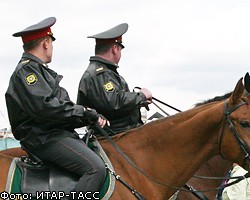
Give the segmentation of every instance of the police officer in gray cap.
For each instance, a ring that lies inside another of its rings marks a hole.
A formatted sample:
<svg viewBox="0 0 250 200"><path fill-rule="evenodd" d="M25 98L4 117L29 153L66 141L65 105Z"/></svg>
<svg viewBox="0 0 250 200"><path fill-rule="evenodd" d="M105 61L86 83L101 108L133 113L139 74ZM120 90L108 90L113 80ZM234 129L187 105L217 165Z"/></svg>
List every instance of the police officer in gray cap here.
<svg viewBox="0 0 250 200"><path fill-rule="evenodd" d="M98 122L101 127L105 125L107 121L93 109L85 109L83 106L74 104L70 99L66 90L58 85L63 77L48 67L47 63L50 63L52 59L52 51L53 47L52 43L55 39L51 30L51 26L55 24L56 19L51 17L12 35L16 37L22 37L24 52L20 61L10 79L8 90L5 94L9 118L13 133L16 139L19 140L23 148L43 160L51 162L77 174L81 177L75 189L76 192L95 192L100 189L106 174L106 170L103 162L93 151L89 149L74 130L76 128L88 125L90 123Z"/></svg>
<svg viewBox="0 0 250 200"><path fill-rule="evenodd" d="M90 57L90 62L80 81L78 92L77 103L81 105L91 107L97 110L97 112L105 116L110 122L110 127L116 134L142 125L140 109L142 107L147 107L152 101L152 94L147 88L143 88L138 92L131 92L126 81L118 72L118 66L121 56L121 52L124 47L122 43L122 37L128 28L128 23L122 23L106 31L87 37L90 38L94 38L96 42L95 49L95 56ZM99 132L95 131L95 132L98 136Z"/></svg>

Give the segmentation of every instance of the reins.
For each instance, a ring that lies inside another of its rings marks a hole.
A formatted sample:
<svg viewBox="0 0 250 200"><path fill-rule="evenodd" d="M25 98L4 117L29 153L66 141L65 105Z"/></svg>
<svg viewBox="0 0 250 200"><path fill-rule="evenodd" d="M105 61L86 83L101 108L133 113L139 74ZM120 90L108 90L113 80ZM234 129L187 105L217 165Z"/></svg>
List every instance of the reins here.
<svg viewBox="0 0 250 200"><path fill-rule="evenodd" d="M172 109L179 112L183 112L182 111L164 102L154 97L152 97L152 100L154 100ZM155 105L163 112L167 115L169 116L169 114L167 113L153 102L154 106ZM134 87L133 92L135 88L136 89L140 89L139 90L142 88L138 87Z"/></svg>

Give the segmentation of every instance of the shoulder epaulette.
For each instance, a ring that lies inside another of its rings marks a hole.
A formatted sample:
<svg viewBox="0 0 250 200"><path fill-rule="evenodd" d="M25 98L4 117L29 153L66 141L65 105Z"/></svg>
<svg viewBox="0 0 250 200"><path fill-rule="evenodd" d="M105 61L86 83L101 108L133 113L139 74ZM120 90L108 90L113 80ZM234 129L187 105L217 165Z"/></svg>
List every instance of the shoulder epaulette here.
<svg viewBox="0 0 250 200"><path fill-rule="evenodd" d="M103 67L97 67L99 68L95 68L97 69L95 70L97 75L105 72L105 71L109 71L105 68Z"/></svg>
<svg viewBox="0 0 250 200"><path fill-rule="evenodd" d="M104 68L102 67L100 67L96 69L96 72L103 71Z"/></svg>
<svg viewBox="0 0 250 200"><path fill-rule="evenodd" d="M21 62L21 64L22 66L30 62L30 60L25 60Z"/></svg>

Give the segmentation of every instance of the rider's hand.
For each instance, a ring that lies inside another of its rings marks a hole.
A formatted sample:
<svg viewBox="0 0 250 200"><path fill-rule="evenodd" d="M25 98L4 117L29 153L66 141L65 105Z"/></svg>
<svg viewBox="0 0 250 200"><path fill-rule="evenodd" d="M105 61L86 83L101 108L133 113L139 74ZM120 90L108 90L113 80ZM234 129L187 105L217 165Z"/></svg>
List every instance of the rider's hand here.
<svg viewBox="0 0 250 200"><path fill-rule="evenodd" d="M86 108L83 114L83 120L89 123L92 123L97 121L99 116L95 109Z"/></svg>
<svg viewBox="0 0 250 200"><path fill-rule="evenodd" d="M152 102L152 94L149 90L145 88L141 88L140 92L144 94L146 98L147 102L147 104L151 104Z"/></svg>
<svg viewBox="0 0 250 200"><path fill-rule="evenodd" d="M106 125L110 126L110 122L105 118L101 115L99 115L99 117L97 121L97 122L102 128Z"/></svg>
<svg viewBox="0 0 250 200"><path fill-rule="evenodd" d="M150 104L152 103L152 94L149 90L145 88L141 88L140 92L144 94L146 98L146 101L141 103L141 106L145 107L149 112L149 110L148 104Z"/></svg>
<svg viewBox="0 0 250 200"><path fill-rule="evenodd" d="M96 122L102 127L103 127L107 124L109 127L109 121L104 117L101 115L97 113L95 109L86 108L85 112L84 110L83 121L85 121L90 124L94 124Z"/></svg>

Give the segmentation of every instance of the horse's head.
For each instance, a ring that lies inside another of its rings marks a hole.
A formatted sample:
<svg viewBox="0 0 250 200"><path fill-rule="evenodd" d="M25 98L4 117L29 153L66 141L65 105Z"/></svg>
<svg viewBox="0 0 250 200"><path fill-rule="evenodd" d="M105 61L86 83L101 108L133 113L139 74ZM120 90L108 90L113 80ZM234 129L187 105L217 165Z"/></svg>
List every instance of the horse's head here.
<svg viewBox="0 0 250 200"><path fill-rule="evenodd" d="M244 86L242 82L243 78L239 80L232 94L229 98L225 103L224 109L225 121L221 131L220 142L219 140L220 146L221 155L230 160L239 164L247 170L250 170L250 110L250 93L248 93L250 90L250 79L248 74L246 74L244 82L245 84Z"/></svg>

